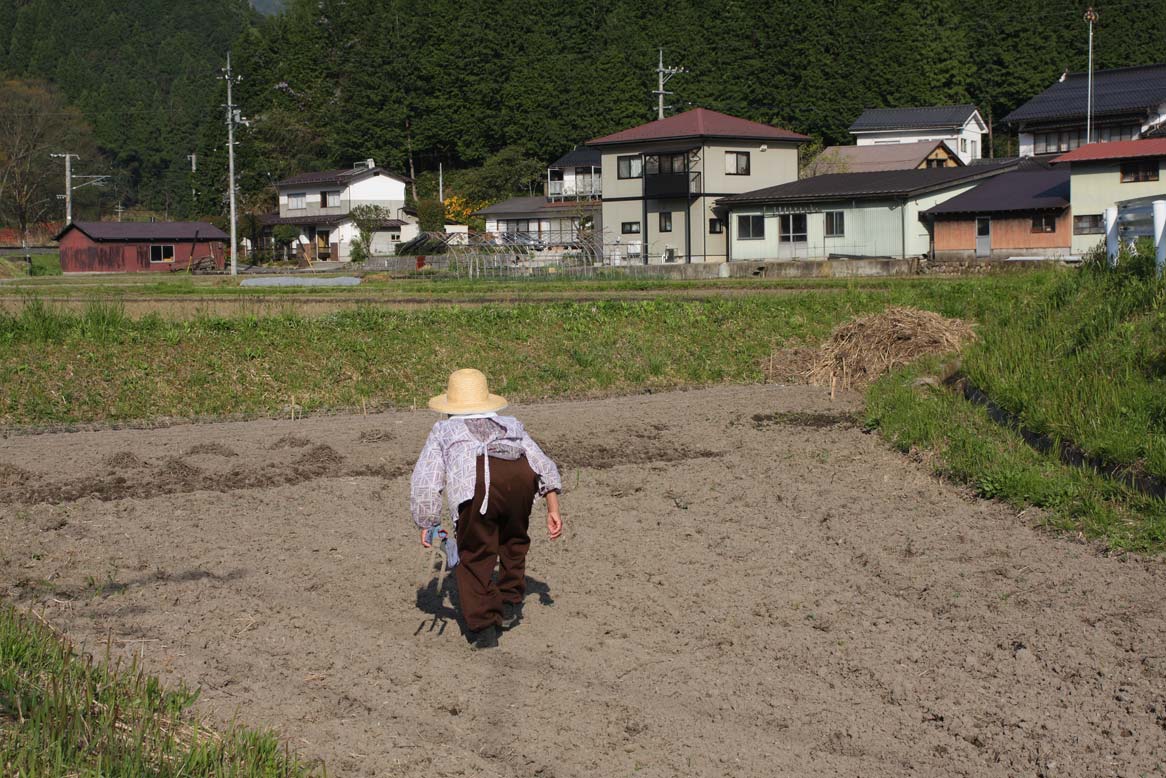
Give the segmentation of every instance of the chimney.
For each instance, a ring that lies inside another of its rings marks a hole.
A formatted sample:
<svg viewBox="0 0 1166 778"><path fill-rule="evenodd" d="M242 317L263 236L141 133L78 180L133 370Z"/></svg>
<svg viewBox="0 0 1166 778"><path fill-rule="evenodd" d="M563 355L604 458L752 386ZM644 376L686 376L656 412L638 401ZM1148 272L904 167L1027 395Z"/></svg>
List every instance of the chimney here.
<svg viewBox="0 0 1166 778"><path fill-rule="evenodd" d="M367 168L371 170L376 167L375 160L372 158L368 158L366 161Z"/></svg>

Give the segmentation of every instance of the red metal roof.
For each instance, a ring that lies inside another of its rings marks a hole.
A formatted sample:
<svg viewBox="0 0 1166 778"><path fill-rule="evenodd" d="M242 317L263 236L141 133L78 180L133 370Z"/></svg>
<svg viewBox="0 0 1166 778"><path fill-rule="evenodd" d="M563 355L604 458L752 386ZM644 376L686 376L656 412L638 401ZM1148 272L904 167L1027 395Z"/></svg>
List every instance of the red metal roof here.
<svg viewBox="0 0 1166 778"><path fill-rule="evenodd" d="M702 108L698 108L588 141L588 145L609 145L660 140L708 137L743 139L774 140L801 142L808 140L807 136L784 129L732 116Z"/></svg>
<svg viewBox="0 0 1166 778"><path fill-rule="evenodd" d="M1146 157L1166 156L1166 138L1153 138L1124 141L1088 144L1059 156L1053 161L1057 163L1124 159Z"/></svg>

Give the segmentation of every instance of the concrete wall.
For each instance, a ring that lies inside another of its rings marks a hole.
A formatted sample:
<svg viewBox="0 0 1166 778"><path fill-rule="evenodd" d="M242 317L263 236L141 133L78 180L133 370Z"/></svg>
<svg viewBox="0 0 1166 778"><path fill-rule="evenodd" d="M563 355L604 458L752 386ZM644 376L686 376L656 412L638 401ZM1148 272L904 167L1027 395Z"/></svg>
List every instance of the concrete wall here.
<svg viewBox="0 0 1166 778"><path fill-rule="evenodd" d="M1121 161L1081 162L1071 164L1071 206L1073 215L1102 215L1107 208L1114 206L1120 201L1134 199L1166 196L1166 180L1163 176L1161 159L1159 159L1159 181L1122 183L1120 173ZM1104 242L1105 235L1094 234L1078 235L1074 234L1071 245L1074 254L1084 254L1100 242Z"/></svg>

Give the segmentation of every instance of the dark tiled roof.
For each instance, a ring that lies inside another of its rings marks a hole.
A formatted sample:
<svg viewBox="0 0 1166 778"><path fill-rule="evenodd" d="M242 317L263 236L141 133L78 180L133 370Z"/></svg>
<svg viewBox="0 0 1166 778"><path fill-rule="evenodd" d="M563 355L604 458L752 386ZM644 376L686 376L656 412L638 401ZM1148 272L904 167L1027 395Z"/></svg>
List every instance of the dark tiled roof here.
<svg viewBox="0 0 1166 778"><path fill-rule="evenodd" d="M997 163L967 167L902 170L823 175L722 198L717 202L724 205L759 204L847 199L863 199L912 196L996 175L1016 167L1019 163L1013 159Z"/></svg>
<svg viewBox="0 0 1166 778"><path fill-rule="evenodd" d="M583 209L599 209L600 203L596 200L568 200L551 202L540 196L532 197L516 197L486 207L477 211L472 215L490 216L560 214L565 212L569 213Z"/></svg>
<svg viewBox="0 0 1166 778"><path fill-rule="evenodd" d="M907 143L892 143L855 146L833 146L825 148L807 169L810 174L823 174L831 172L867 172L918 168L938 147L944 146L958 167L964 164L953 149L942 141L919 141Z"/></svg>
<svg viewBox="0 0 1166 778"><path fill-rule="evenodd" d="M164 240L183 241L225 241L230 239L227 234L210 223L202 222L92 222L76 221L65 227L57 237L58 240L72 228L76 228L93 240L98 241L160 241Z"/></svg>
<svg viewBox="0 0 1166 778"><path fill-rule="evenodd" d="M888 108L866 109L850 127L851 133L890 130L949 129L962 128L967 121L977 110L973 104L963 105L899 108Z"/></svg>
<svg viewBox="0 0 1166 778"><path fill-rule="evenodd" d="M971 190L924 211L928 215L982 214L1059 209L1069 206L1070 186L1068 168L1061 167L1054 169L1027 169L1005 173L981 183Z"/></svg>
<svg viewBox="0 0 1166 778"><path fill-rule="evenodd" d="M787 130L702 108L697 108L688 111L587 141L589 145L608 145L634 143L647 141L712 137L719 138L803 142L809 137Z"/></svg>
<svg viewBox="0 0 1166 778"><path fill-rule="evenodd" d="M345 168L322 171L311 172L294 175L277 182L276 187L282 187L302 185L327 184L341 185L348 183L355 178L368 173L380 174L407 183L411 180L407 177L397 174L379 167L369 168L361 167L359 168Z"/></svg>
<svg viewBox="0 0 1166 778"><path fill-rule="evenodd" d="M557 168L580 167L601 167L602 154L600 150L586 146L578 146L555 161L548 167Z"/></svg>
<svg viewBox="0 0 1166 778"><path fill-rule="evenodd" d="M1166 64L1144 66L1094 71L1094 114L1098 116L1144 112L1166 102ZM1084 121L1087 109L1088 78L1086 73L1074 73L1059 81L1006 116L1004 122L1015 123L1076 119Z"/></svg>
<svg viewBox="0 0 1166 778"><path fill-rule="evenodd" d="M1054 159L1055 163L1130 159L1142 157L1166 157L1166 137L1103 143L1095 143L1081 146Z"/></svg>

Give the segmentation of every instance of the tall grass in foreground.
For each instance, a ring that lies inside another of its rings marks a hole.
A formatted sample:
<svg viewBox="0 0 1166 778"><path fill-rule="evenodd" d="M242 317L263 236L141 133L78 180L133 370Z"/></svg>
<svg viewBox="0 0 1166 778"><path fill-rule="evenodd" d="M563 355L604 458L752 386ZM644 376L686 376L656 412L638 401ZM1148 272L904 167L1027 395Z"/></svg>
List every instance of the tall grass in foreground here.
<svg viewBox="0 0 1166 778"><path fill-rule="evenodd" d="M66 641L43 624L7 606L0 606L0 773L7 778L64 778L68 776L117 776L125 778L235 778L298 778L316 774L284 750L273 735L234 726L222 734L201 725L186 712L198 695L184 689L168 690L132 662L127 667L77 655Z"/></svg>

